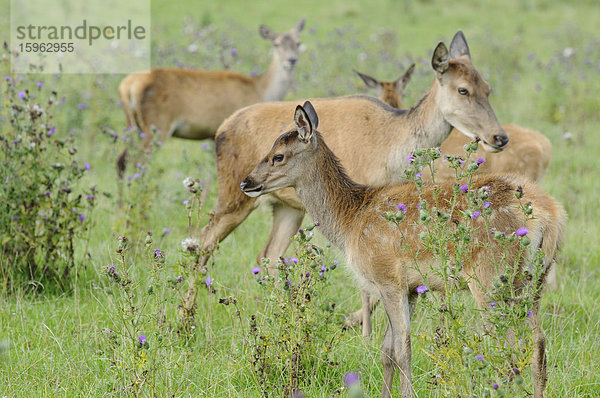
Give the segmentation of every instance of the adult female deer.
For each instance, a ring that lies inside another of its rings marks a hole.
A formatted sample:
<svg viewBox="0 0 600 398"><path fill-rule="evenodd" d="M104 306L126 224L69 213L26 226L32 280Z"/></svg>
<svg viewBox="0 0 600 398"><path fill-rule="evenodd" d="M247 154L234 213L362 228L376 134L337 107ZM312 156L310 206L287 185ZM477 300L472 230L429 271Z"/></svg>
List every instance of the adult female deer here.
<svg viewBox="0 0 600 398"><path fill-rule="evenodd" d="M153 138L151 128L155 127L161 136L161 141L170 136L197 140L213 138L219 125L236 110L255 103L266 101L278 101L283 99L294 82L294 68L297 63L300 47L299 35L306 21L302 18L296 27L287 32L277 34L265 25L260 25L259 32L264 39L271 41L273 48L272 60L269 69L263 74L256 76L248 76L232 70L202 70L157 68L147 71L130 74L122 80L119 86L119 95L129 126L135 126L146 134L142 145L147 146Z"/></svg>
<svg viewBox="0 0 600 398"><path fill-rule="evenodd" d="M538 132L515 124L506 124L502 126L509 138L510 144L503 151L495 153L485 153L480 148L471 155L476 159L481 157L487 160L479 166L478 173L515 173L528 178L535 182L540 181L550 162L552 151L551 143L545 136ZM368 87L375 89L381 100L395 108L402 109L404 90L412 75L415 66L413 63L402 76L391 82L382 81L370 76L354 70ZM464 145L469 143L470 139L459 131L454 128L449 136L441 145L441 155L459 155L464 153ZM449 167L442 156L433 162L436 172L436 180L455 180L455 170ZM348 326L354 326L363 323L362 309L349 315L344 322ZM557 290L556 273L555 267L553 265L548 272L547 285L554 290ZM369 308L372 312L379 302L376 298L370 298ZM428 183L432 181L430 173L423 173L423 181ZM364 325L363 334L371 334L369 325Z"/></svg>
<svg viewBox="0 0 600 398"><path fill-rule="evenodd" d="M455 34L449 49L441 42L434 50L432 61L435 78L430 89L418 104L408 111L399 111L370 96L361 95L311 100L325 119L324 126L329 143L338 155L352 178L359 182L378 185L403 180L406 158L414 149L440 146L454 126L460 126L462 132L472 138L479 137L488 151L501 151L509 141L498 122L488 100L490 87L471 63L469 50L464 34L460 31ZM256 104L233 114L220 126L216 136L216 153L218 185L218 203L210 222L200 233L201 248L209 252L246 218L258 204L255 199L242 194L239 189L239 183L252 169L280 132L289 125L287 116L298 105L299 101ZM291 238L299 227L304 216L304 207L292 190L284 190L268 195L273 207L273 225L268 242L258 257L259 261L264 257L274 261L285 253Z"/></svg>
<svg viewBox="0 0 600 398"><path fill-rule="evenodd" d="M416 207L423 197L428 203L433 203L434 188L425 186L420 199L412 184L375 187L356 184L346 174L339 161L316 130L318 123L317 114L309 101L302 106L298 106L294 115L295 128L279 137L269 152L239 186L246 195L256 197L288 187L293 187L310 215L326 238L344 252L348 264L357 276L363 286L379 296L385 308L389 323L383 342L382 355L384 374L382 397L390 397L395 368L399 367L403 397L413 397L411 379L410 306L416 295L416 288L423 283L423 275L429 273L427 282L430 289L442 290L444 285L440 277L429 272L437 263L430 251L417 250L420 245L419 233L425 229L416 223L419 217ZM502 232L511 233L523 226L523 214L513 194L519 185L524 189L523 201L531 201L536 217L527 222L532 250L540 248L544 254L543 266L547 267L554 258L561 242L567 216L561 206L527 179L520 180L513 176L483 175L474 180L472 189L488 186L495 212L488 220L490 227ZM471 257L465 259L462 272L475 299L482 308L486 308L491 300L487 295L495 276L499 273L493 260L505 254L509 263L514 263L518 255L516 250L504 251L501 244L489 238L489 232L482 218L473 221L475 228L471 236L473 241L489 241L489 245L470 252ZM539 300L530 315L535 344L532 365L535 398L543 397L546 380L545 339L538 318ZM404 222L407 231L402 233L382 217L384 211L393 210L400 201L409 209ZM436 203L448 206L446 199L452 194L454 182L439 184L443 198ZM465 200L458 202L456 212L466 210L467 204ZM523 268L528 260L519 256ZM399 250L408 245L412 250ZM536 283L543 283L543 276Z"/></svg>
<svg viewBox="0 0 600 398"><path fill-rule="evenodd" d="M515 124L506 124L502 126L509 138L510 144L501 152L486 155L480 148L473 154L475 158L482 157L487 160L479 168L479 173L509 173L514 172L529 178L535 182L540 181L550 162L552 151L551 143L545 136L538 132ZM402 96L414 69L414 63L401 78L391 82L380 81L368 75L355 71L367 86L376 90L381 100L398 109L403 109ZM449 154L458 155L464 153L463 146L469 142L469 138L455 128L441 146L442 155ZM444 163L444 158L436 159L434 164L437 171L436 178L449 179L455 177L454 170ZM431 182L431 175L426 172L423 176L424 182Z"/></svg>

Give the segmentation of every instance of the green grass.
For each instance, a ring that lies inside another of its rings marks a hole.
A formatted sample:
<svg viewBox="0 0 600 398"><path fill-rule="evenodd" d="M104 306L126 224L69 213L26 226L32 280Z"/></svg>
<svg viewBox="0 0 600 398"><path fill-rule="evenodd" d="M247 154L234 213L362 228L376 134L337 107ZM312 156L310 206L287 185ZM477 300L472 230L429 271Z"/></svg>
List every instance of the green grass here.
<svg viewBox="0 0 600 398"><path fill-rule="evenodd" d="M268 44L257 35L258 24L266 23L276 31L291 28L304 15L308 25L301 38L308 50L300 56L297 88L287 98L341 95L364 91L352 67L387 81L398 76L413 60L418 68L407 90L406 104L414 104L428 88L433 75L429 65L433 48L441 39L447 43L458 28L464 30L475 64L494 88L491 101L501 123L514 122L543 132L553 143L553 160L541 185L564 205L569 214L567 237L558 265L558 291L545 294L542 305L542 320L548 341L549 397L600 397L600 360L600 288L597 283L600 260L598 210L600 138L600 36L597 29L600 11L595 1L564 2L553 0L463 1L452 6L442 0L376 0L365 2L307 0L303 2L188 1L175 4L165 1L152 3L153 65L219 68L218 46L209 47L225 36L240 53L232 66L244 72L264 70L269 61ZM119 328L102 267L115 262L116 237L122 233L121 212L116 204L117 185L113 161L123 145L113 145L98 129L106 124L119 133L125 124L116 89L122 75L43 76L25 75L25 80L44 80L47 89L56 89L67 101L54 113L59 134L74 133L81 158L93 167L84 181L113 196L100 198L90 237L90 258L84 258L73 293L56 296L31 296L23 293L0 298L0 342L8 342L9 350L0 353L0 396L115 396L109 365L100 352L104 346L101 328ZM182 360L182 348L173 346L164 359L168 390L187 396L259 396L249 365L249 354L240 348L240 330L232 320L229 308L218 305L216 299L232 294L239 298L243 317L260 308L260 290L249 272L271 228L269 210L261 207L222 244L211 272L218 294L199 293L199 333ZM172 139L158 151L149 171L153 191L150 215L137 232L141 237L150 229L158 236L166 226L173 232L156 243L167 252L168 273L175 276L181 241L187 236L187 213L181 202L188 196L180 181L189 174L207 181L208 193L204 214L215 205L214 143L204 150L201 142L188 142ZM379 346L385 325L383 311L377 310L373 344L363 342L358 331L345 332L334 354L340 365L312 380L307 397L329 397L342 386L341 377L347 371L360 371L369 396L379 395L381 376ZM343 314L356 309L360 301L354 280L345 270L337 270L336 282L327 292ZM432 375L421 341L413 339L413 376L417 397L433 396L428 382ZM198 41L200 55L186 51L195 38L184 28L189 25L195 31L208 22L216 29L205 41ZM8 39L8 1L2 0L5 12L0 17L0 33ZM138 275L147 275L145 259L139 254L132 265ZM414 322L415 333L431 324L417 311ZM566 60L562 54L566 47L574 48L574 56ZM80 113L75 105L85 101L90 106ZM563 140L563 133L571 132L573 139Z"/></svg>

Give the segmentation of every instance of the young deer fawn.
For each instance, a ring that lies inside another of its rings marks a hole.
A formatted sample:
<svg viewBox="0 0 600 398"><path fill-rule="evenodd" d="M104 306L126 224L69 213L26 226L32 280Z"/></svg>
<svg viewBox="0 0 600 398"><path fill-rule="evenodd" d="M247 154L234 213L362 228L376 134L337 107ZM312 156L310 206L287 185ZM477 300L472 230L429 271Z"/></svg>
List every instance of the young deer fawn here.
<svg viewBox="0 0 600 398"><path fill-rule="evenodd" d="M151 129L152 125L160 135L162 140L170 136L196 140L213 138L220 124L236 110L255 103L266 101L278 101L283 99L294 82L294 71L300 50L299 34L304 28L305 21L303 18L296 27L287 32L277 34L265 25L260 25L259 32L264 39L271 41L273 48L272 60L269 68L263 75L249 76L230 70L203 70L158 68L147 71L129 74L119 84L119 94L129 127L134 125L145 134L143 145L147 147L153 138Z"/></svg>
<svg viewBox="0 0 600 398"><path fill-rule="evenodd" d="M417 223L419 216L415 208L422 198L433 204L434 187L425 185L420 198L411 183L390 186L374 187L357 184L348 177L338 159L325 143L322 135L317 132L318 116L310 102L297 106L294 117L295 127L278 138L268 153L240 185L242 192L253 198L292 186L305 208L325 237L343 251L350 267L361 283L362 287L378 295L383 303L389 322L383 342L382 353L384 378L381 397L390 397L395 368L399 368L402 397L413 397L411 377L410 308L416 297L416 288L423 283L423 275L436 266L437 262L432 254L424 250L417 250L420 244L419 234L425 228ZM544 255L543 265L547 267L554 258L562 239L565 226L566 214L561 206L527 179L519 179L515 176L482 175L474 179L472 189L489 187L489 199L495 210L487 226L509 234L523 226L523 214L514 195L518 186L522 187L525 201L531 201L536 217L527 222L532 251L540 248ZM492 260L506 254L509 263L518 259L524 269L529 260L518 256L518 250L504 251L500 243L491 239L485 223L480 219L474 221L476 227L471 236L473 241L490 241L489 245L470 252L463 265L462 272L471 292L481 308L487 308L490 300L487 295L499 271ZM532 368L536 398L543 397L546 381L545 339L539 321L539 303L538 299L529 320L535 335ZM407 208L404 233L383 218L383 212L395 210L398 203L404 203ZM443 283L438 275L429 274L427 282L431 290L443 290ZM445 200L453 191L453 182L439 183L443 199L438 202L447 204ZM467 209L466 201L458 201L457 212ZM408 245L412 250L399 250ZM543 283L543 275L537 283Z"/></svg>
<svg viewBox="0 0 600 398"><path fill-rule="evenodd" d="M324 127L329 143L347 169L351 177L358 182L379 185L403 180L406 158L414 149L440 146L454 126L461 126L463 133L473 138L478 137L486 148L492 151L501 151L509 140L498 122L487 99L491 88L471 63L469 49L463 33L459 30L452 40L449 51L443 43L438 43L431 60L435 77L430 89L418 104L408 111L399 111L370 96L362 95L310 100L324 118ZM243 195L239 189L239 183L252 169L279 133L289 125L288 116L301 101L256 104L237 111L220 126L216 136L216 152L218 187L218 202L209 223L199 234L203 250L210 252L258 206L257 199ZM289 189L271 193L268 198L273 207L273 225L267 244L258 256L259 262L264 256L274 262L285 253L291 238L300 226L304 215L303 205L293 191ZM201 265L207 261L208 256L204 256Z"/></svg>

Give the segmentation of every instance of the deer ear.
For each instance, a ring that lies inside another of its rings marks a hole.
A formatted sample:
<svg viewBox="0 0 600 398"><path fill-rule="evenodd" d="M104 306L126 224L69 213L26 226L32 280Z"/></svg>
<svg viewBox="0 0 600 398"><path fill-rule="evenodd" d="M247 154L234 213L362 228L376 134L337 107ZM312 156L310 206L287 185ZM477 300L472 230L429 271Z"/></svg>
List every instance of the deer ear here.
<svg viewBox="0 0 600 398"><path fill-rule="evenodd" d="M449 55L448 50L444 43L440 42L437 46L434 52L432 59L432 66L435 71L442 74L448 69L449 61Z"/></svg>
<svg viewBox="0 0 600 398"><path fill-rule="evenodd" d="M353 71L362 79L366 86L375 89L379 88L379 82L375 79L374 78L367 75L361 73L355 70Z"/></svg>
<svg viewBox="0 0 600 398"><path fill-rule="evenodd" d="M410 80L414 71L415 68L415 64L413 63L404 74L401 78L401 82L402 90Z"/></svg>
<svg viewBox="0 0 600 398"><path fill-rule="evenodd" d="M305 24L305 18L302 18L298 23L295 28L295 30L297 34L301 33L304 28Z"/></svg>
<svg viewBox="0 0 600 398"><path fill-rule="evenodd" d="M259 30L260 35L265 39L270 40L274 40L277 36L277 34L270 29L270 28L265 25L260 25Z"/></svg>
<svg viewBox="0 0 600 398"><path fill-rule="evenodd" d="M463 33L460 29L454 36L450 45L450 59L456 59L461 57L465 57L471 61L470 51L467 42Z"/></svg>
<svg viewBox="0 0 600 398"><path fill-rule="evenodd" d="M313 132L313 128L308 116L306 112L302 106L298 105L295 112L294 120L295 126L297 130L299 140L305 143L309 142L312 136Z"/></svg>
<svg viewBox="0 0 600 398"><path fill-rule="evenodd" d="M306 101L303 106L303 108L308 116L311 123L312 127L314 130L318 129L319 120L315 109L310 101Z"/></svg>

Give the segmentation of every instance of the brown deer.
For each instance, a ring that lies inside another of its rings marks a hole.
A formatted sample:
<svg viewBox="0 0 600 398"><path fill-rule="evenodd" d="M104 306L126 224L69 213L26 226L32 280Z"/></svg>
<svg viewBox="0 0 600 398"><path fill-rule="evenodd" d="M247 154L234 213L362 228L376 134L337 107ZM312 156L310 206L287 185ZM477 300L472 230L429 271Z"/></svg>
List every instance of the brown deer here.
<svg viewBox="0 0 600 398"><path fill-rule="evenodd" d="M447 137L453 126L461 126L462 131L471 138L478 137L489 151L501 151L509 141L498 122L487 99L491 88L471 63L469 49L463 33L459 30L452 40L449 51L443 43L438 43L431 60L435 77L430 89L418 104L408 111L400 111L370 96L361 95L311 100L314 105L324 117L324 126L329 143L336 152L352 178L358 182L379 185L402 180L407 163L406 159L414 149L439 146ZM218 187L218 203L209 223L199 232L203 250L210 252L257 207L257 200L242 194L239 189L239 183L252 169L279 133L289 126L288 116L301 101L256 104L237 111L220 126L216 136L216 154ZM285 253L291 238L297 231L304 216L304 209L301 202L291 189L272 193L268 199L273 207L273 225L269 240L257 259L268 258L273 262ZM206 255L200 265L207 261Z"/></svg>
<svg viewBox="0 0 600 398"><path fill-rule="evenodd" d="M130 74L123 79L118 88L121 101L129 126L135 126L145 134L143 145L148 146L152 139L152 125L163 140L171 136L181 138L199 140L214 137L218 127L233 112L248 105L265 101L278 101L283 99L294 82L294 71L300 50L299 34L304 28L305 20L303 19L289 32L278 34L263 24L259 29L260 36L272 42L273 52L270 68L263 74L256 76L248 76L232 70L201 70L157 68L147 71Z"/></svg>
<svg viewBox="0 0 600 398"><path fill-rule="evenodd" d="M423 275L428 274L427 284L431 290L443 290L444 285L439 275L428 272L438 264L433 255L425 250L417 250L421 243L418 235L426 228L418 223L419 214L415 206L422 202L412 183L391 186L375 187L357 184L348 177L339 160L325 143L322 135L317 132L318 116L309 101L302 106L297 106L294 118L295 127L277 138L272 148L240 185L243 192L253 198L292 186L308 213L326 238L343 251L348 264L360 282L362 288L378 295L383 303L389 322L382 345L383 383L381 397L390 397L395 368L399 368L402 397L412 397L410 325L411 306L415 301L417 287L423 284ZM566 214L560 205L527 179L521 179L515 176L481 175L474 178L471 189L489 187L489 200L497 209L488 220L490 228L510 234L523 226L523 214L513 193L519 185L523 188L523 201L531 201L536 217L527 222L532 252L540 248L544 255L543 266L548 267L553 260L562 240L565 228ZM473 220L472 241L489 242L488 246L471 250L471 257L466 259L461 272L480 308L487 308L491 300L488 293L500 271L496 269L496 261L505 253L510 264L518 260L524 270L530 259L518 255L518 249L504 251L501 244L491 237L484 220ZM534 397L543 398L546 381L545 339L539 320L539 299L529 319L534 335L534 352L531 365L534 382ZM442 193L440 201L434 202L434 186L425 184L421 196L429 203L440 203L448 207L455 182L438 183ZM403 225L407 229L404 233L381 216L387 211L396 211L397 203L404 203L408 209ZM467 199L460 199L455 210L459 213L467 208ZM534 283L543 284L543 276ZM399 250L407 245L412 250ZM349 114L359 111L353 108Z"/></svg>
<svg viewBox="0 0 600 398"><path fill-rule="evenodd" d="M491 154L484 154L480 148L472 155L476 159L480 157L486 158L486 162L480 165L479 172L507 173L514 172L529 178L535 182L540 181L550 162L552 151L551 143L545 136L536 131L513 124L506 124L501 126L508 136L511 143L502 152ZM380 81L368 75L355 71L367 86L376 90L381 100L398 109L404 108L402 99L406 85L410 79L414 68L414 63L401 78L391 82ZM451 154L456 155L464 153L463 146L471 140L458 130L453 130L441 146L441 154ZM436 178L449 179L455 177L455 171L444 164L444 160L441 158L435 161ZM431 176L428 172L423 175L424 182L431 182Z"/></svg>
<svg viewBox="0 0 600 398"><path fill-rule="evenodd" d="M517 173L530 179L535 182L539 182L550 163L552 152L552 147L548 138L536 131L514 124L501 125L509 138L510 144L502 152L485 154L481 148L471 155L476 159L481 157L487 160L479 166L478 173ZM414 63L401 78L391 82L380 81L368 75L355 71L367 86L376 90L381 100L398 109L402 109L404 90L414 70ZM471 140L455 128L441 146L442 154L460 155L464 153L464 146ZM455 179L455 171L446 164L444 159L440 158L434 162L434 166L437 171L435 179ZM547 286L556 291L557 285L555 267L551 267L547 277ZM359 311L350 315L347 320L347 325L354 325L360 323L362 319ZM423 182L431 182L431 173L423 173ZM372 301L372 310L377 302Z"/></svg>

